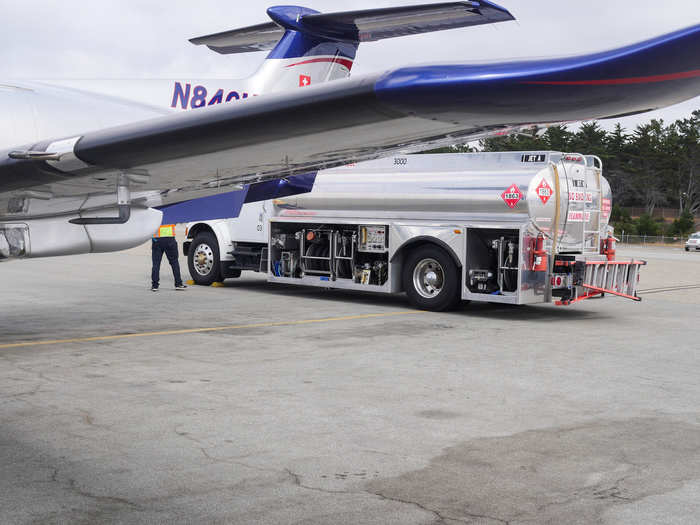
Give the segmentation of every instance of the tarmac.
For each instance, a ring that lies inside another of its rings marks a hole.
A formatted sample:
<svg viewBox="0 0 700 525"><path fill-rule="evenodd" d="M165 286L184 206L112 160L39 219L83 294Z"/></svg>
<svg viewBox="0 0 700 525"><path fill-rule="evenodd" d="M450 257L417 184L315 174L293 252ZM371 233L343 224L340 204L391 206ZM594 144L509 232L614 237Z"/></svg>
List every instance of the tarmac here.
<svg viewBox="0 0 700 525"><path fill-rule="evenodd" d="M686 524L700 521L700 254L675 249L619 248L619 257L641 257L650 261L641 277L642 303L607 296L567 307L548 305L516 307L471 303L452 313L425 313L410 309L404 297L267 284L257 273L226 281L225 287L195 287L175 292L167 261L163 263L161 292L149 292L150 259L147 245L127 252L12 262L0 265L0 524L126 523L213 524Z"/></svg>

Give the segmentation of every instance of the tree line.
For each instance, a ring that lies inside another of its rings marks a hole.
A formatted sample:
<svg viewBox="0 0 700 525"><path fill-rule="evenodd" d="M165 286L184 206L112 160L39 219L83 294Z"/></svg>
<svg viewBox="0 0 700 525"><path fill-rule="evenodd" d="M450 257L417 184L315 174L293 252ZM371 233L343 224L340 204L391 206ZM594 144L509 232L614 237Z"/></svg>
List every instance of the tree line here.
<svg viewBox="0 0 700 525"><path fill-rule="evenodd" d="M550 150L595 155L603 160L603 174L611 184L615 204L611 219L617 230L648 235L686 233L694 229L694 219L700 212L700 109L688 117L666 125L663 120L653 120L629 132L618 123L612 131L606 131L596 122L582 124L577 131L571 131L565 126L550 127L544 134L538 134L536 128L529 132L482 140L478 149L484 151ZM651 218L656 207L675 207L678 211L678 217L671 225ZM633 221L625 207L642 207L647 212ZM475 151L467 145L437 150L442 152Z"/></svg>

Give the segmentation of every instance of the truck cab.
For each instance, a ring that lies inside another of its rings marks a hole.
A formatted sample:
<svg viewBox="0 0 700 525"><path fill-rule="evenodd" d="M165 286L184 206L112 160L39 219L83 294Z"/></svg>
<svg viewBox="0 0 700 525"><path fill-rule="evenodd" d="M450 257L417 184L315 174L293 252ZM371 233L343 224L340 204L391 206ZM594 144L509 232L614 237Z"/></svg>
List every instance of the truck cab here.
<svg viewBox="0 0 700 525"><path fill-rule="evenodd" d="M273 205L271 200L243 204L238 218L232 219L220 219L187 223L186 228L186 240L183 245L183 254L188 258L188 266L191 277L199 285L208 285L229 278L238 278L243 270L265 271L259 267L263 248L267 245L269 233L270 218L269 213Z"/></svg>

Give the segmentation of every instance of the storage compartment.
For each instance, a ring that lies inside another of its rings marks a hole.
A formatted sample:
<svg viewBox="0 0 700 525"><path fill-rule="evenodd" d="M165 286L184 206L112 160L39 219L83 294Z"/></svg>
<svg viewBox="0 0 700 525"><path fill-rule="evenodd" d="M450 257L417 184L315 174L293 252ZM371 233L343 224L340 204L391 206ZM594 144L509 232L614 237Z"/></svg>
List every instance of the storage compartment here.
<svg viewBox="0 0 700 525"><path fill-rule="evenodd" d="M471 293L498 295L508 294L518 292L519 247L519 230L487 228L467 228L466 286Z"/></svg>
<svg viewBox="0 0 700 525"><path fill-rule="evenodd" d="M339 280L366 285L384 285L388 278L388 227L384 225L326 224L273 223L271 230L270 247L270 272L273 276L301 279L307 276L316 276L324 280Z"/></svg>

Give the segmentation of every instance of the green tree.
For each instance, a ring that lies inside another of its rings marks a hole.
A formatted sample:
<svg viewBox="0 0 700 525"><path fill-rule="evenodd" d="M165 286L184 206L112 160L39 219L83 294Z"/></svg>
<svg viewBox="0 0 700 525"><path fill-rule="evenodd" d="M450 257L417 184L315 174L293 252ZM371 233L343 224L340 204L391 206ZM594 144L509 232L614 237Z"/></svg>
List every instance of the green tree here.
<svg viewBox="0 0 700 525"><path fill-rule="evenodd" d="M638 232L637 224L632 219L628 210L623 208L619 204L614 204L611 211L610 222L614 227L616 232L623 232L627 234L636 235Z"/></svg>
<svg viewBox="0 0 700 525"><path fill-rule="evenodd" d="M641 215L637 221L636 227L638 235L643 235L654 236L660 234L660 227L658 223L654 220L650 214L646 213Z"/></svg>
<svg viewBox="0 0 700 525"><path fill-rule="evenodd" d="M687 212L691 215L695 215L700 209L700 110L695 110L690 118L676 121L678 137L677 154L678 162L676 174L677 178L677 195L680 213Z"/></svg>
<svg viewBox="0 0 700 525"><path fill-rule="evenodd" d="M577 132L573 136L569 149L587 155L595 155L601 158L604 162L607 161L608 153L606 146L607 132L601 128L597 122L583 123Z"/></svg>
<svg viewBox="0 0 700 525"><path fill-rule="evenodd" d="M618 123L612 132L608 133L605 140L606 155L604 159L604 175L609 182L611 186L615 202L621 205L633 205L635 192L632 186L628 168L629 162L629 144L630 138L622 126Z"/></svg>
<svg viewBox="0 0 700 525"><path fill-rule="evenodd" d="M671 159L668 154L667 133L662 120L652 120L650 124L639 125L633 134L629 150L630 160L628 167L632 176L637 199L642 202L648 215L652 215L657 205L665 204L667 200L667 194L665 190L669 177Z"/></svg>
<svg viewBox="0 0 700 525"><path fill-rule="evenodd" d="M695 227L695 222L694 217L688 210L683 211L680 217L674 220L669 229L669 233L672 235L684 236L694 231Z"/></svg>
<svg viewBox="0 0 700 525"><path fill-rule="evenodd" d="M549 127L544 135L544 139L547 145L547 149L554 151L559 151L566 152L571 151L575 148L572 147L573 134L563 125Z"/></svg>

